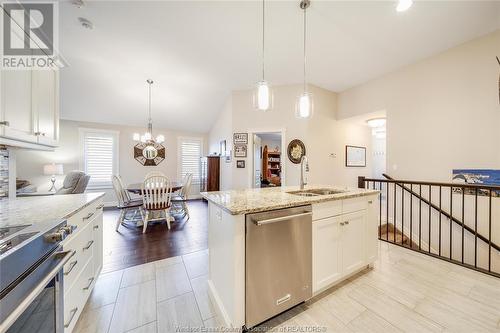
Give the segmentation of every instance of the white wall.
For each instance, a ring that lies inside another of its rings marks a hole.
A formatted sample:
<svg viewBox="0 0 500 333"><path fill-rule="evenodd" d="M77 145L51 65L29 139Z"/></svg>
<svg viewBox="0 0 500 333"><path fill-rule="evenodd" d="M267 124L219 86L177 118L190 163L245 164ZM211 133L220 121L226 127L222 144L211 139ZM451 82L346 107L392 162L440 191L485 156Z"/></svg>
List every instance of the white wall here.
<svg viewBox="0 0 500 333"><path fill-rule="evenodd" d="M357 176L363 175L367 176L371 175L369 159L367 168L346 168L344 152L346 144L364 146L368 148L367 156L370 156L371 135L368 127L359 125L348 120L336 121L337 95L330 91L314 86L309 87L314 97L314 117L309 120L302 120L295 118L294 112L296 99L301 93L302 85L289 85L273 87L274 97L274 108L266 113L258 113L253 109L252 98L252 91L234 91L230 100L232 107L226 106L209 134L210 147L215 147L222 138L228 139L228 145L232 143L232 132L246 132L250 133L283 131L285 147L293 139L300 139L305 143L310 166L309 182L319 184L332 184L348 186L357 186ZM229 168L222 169L221 176L230 180L221 189L236 188L250 188L252 183L252 168L247 167L253 165L251 154L248 155L246 169L237 169L235 159L231 163ZM298 185L300 172L299 166L284 158L284 185ZM253 137L249 135L249 147L253 147ZM330 157L330 153L336 154L336 158ZM231 111L231 116L226 114Z"/></svg>
<svg viewBox="0 0 500 333"><path fill-rule="evenodd" d="M168 177L172 179L178 179L178 157L177 152L178 138L183 136L190 137L202 137L204 141L204 151L206 152L208 139L205 134L178 132L154 128L154 132L165 136L166 158L162 163L155 167L142 165L133 158L133 148L135 144L132 138L134 132L144 132L145 128L81 122L61 120L60 127L60 136L59 147L53 152L22 150L16 150L17 178L30 180L34 185L38 186L38 191L48 191L50 183L50 176L43 175L43 165L54 162L63 164L64 172L80 169L79 127L85 128L104 129L119 131L119 173L125 184L141 182L146 174L151 171L161 171ZM105 202L109 203L116 201L112 188L106 192ZM61 187L64 176L58 176L56 186ZM193 194L199 193L198 185L193 185L192 190Z"/></svg>
<svg viewBox="0 0 500 333"><path fill-rule="evenodd" d="M380 110L387 110L387 173L393 177L402 179L450 181L452 168L500 168L500 155L498 130L500 123L500 109L498 93L498 77L500 68L494 56L500 56L500 30L491 34L451 49L443 53L339 94L338 113L340 119Z"/></svg>

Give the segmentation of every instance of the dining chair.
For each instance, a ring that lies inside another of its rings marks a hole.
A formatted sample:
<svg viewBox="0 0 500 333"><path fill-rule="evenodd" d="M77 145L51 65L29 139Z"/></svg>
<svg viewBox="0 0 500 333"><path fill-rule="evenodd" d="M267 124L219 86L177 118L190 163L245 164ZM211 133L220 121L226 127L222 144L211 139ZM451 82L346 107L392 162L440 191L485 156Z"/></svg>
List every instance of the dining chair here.
<svg viewBox="0 0 500 333"><path fill-rule="evenodd" d="M193 174L189 173L185 175L183 185L181 189L172 197L172 202L176 207L176 212L184 213L188 220L190 219L189 210L187 204L188 197L190 190Z"/></svg>
<svg viewBox="0 0 500 333"><path fill-rule="evenodd" d="M174 219L170 216L171 202L171 188L170 183L166 177L161 175L154 175L145 179L141 189L143 196L143 219L144 223L143 228L143 233L145 233L147 228L148 222L156 220L166 220L168 229L170 229L170 221ZM165 214L164 218L161 217L161 213ZM153 213L159 213L158 217Z"/></svg>
<svg viewBox="0 0 500 333"><path fill-rule="evenodd" d="M159 171L152 171L148 173L147 173L144 179L146 179L153 176L161 176L166 177L165 174Z"/></svg>
<svg viewBox="0 0 500 333"><path fill-rule="evenodd" d="M122 182L121 177L117 175L112 175L112 181L113 187L118 203L117 207L120 211L120 215L117 221L116 227L116 231L118 231L119 226L126 221L134 221L138 212L140 212L142 217L142 212L141 212L143 204L142 198L134 199L131 198L129 193L125 189ZM133 216L131 218L127 218L127 213L131 213L129 212L133 212Z"/></svg>

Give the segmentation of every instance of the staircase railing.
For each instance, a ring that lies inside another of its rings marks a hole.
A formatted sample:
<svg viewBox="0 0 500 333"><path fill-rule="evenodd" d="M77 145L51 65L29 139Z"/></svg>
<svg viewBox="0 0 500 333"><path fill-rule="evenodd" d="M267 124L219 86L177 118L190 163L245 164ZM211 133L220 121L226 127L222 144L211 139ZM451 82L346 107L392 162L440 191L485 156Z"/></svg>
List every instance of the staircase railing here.
<svg viewBox="0 0 500 333"><path fill-rule="evenodd" d="M404 180L396 180L384 174L387 179L374 179L362 177L358 177L358 187L363 188L380 189L379 216L379 240L394 244L498 277L500 277L500 211L500 186L492 186L477 184L433 182Z"/></svg>

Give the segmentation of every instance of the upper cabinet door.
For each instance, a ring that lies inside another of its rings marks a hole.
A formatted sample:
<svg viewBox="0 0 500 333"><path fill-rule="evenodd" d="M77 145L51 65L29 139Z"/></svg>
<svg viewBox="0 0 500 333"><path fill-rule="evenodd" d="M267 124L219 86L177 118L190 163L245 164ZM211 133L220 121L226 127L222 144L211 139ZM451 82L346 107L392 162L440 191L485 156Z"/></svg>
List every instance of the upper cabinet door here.
<svg viewBox="0 0 500 333"><path fill-rule="evenodd" d="M33 72L33 90L34 110L36 115L37 125L36 135L38 136L38 143L49 146L56 146L58 142L59 130L59 98L58 94L59 88L58 70L37 70Z"/></svg>
<svg viewBox="0 0 500 333"><path fill-rule="evenodd" d="M32 111L32 72L29 70L4 70L1 74L2 78L1 105L1 117L2 125L0 125L1 130L0 134L4 137L11 139L33 143L37 143L37 138L34 134L35 130L35 117Z"/></svg>

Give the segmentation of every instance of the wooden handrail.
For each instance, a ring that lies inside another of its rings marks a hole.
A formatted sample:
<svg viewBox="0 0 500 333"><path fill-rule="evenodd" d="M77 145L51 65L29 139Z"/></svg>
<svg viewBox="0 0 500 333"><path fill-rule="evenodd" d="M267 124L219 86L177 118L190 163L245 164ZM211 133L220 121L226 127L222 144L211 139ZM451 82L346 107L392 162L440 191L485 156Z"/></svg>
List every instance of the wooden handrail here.
<svg viewBox="0 0 500 333"><path fill-rule="evenodd" d="M434 182L424 181L397 180L396 180L385 174L381 174L388 179L375 179L363 177L358 177L358 185L364 184L364 181L376 182L393 183L401 183L417 185L434 186L465 188L480 189L496 191L500 191L500 186L475 184L459 183Z"/></svg>
<svg viewBox="0 0 500 333"><path fill-rule="evenodd" d="M487 238L480 234L470 227L450 214L412 190L403 185L406 184L432 186L442 186L464 188L472 188L492 190L500 190L500 186L482 186L474 184L438 183L440 182L424 182L400 180L396 180L386 174L381 174L388 179L387 180L381 179L371 179L363 177L359 177L358 182L360 186L362 181L364 189L364 182L378 182L393 183L406 191L434 209L444 216L462 227L470 233L476 236L484 242L491 245L495 250L500 251L500 247Z"/></svg>

